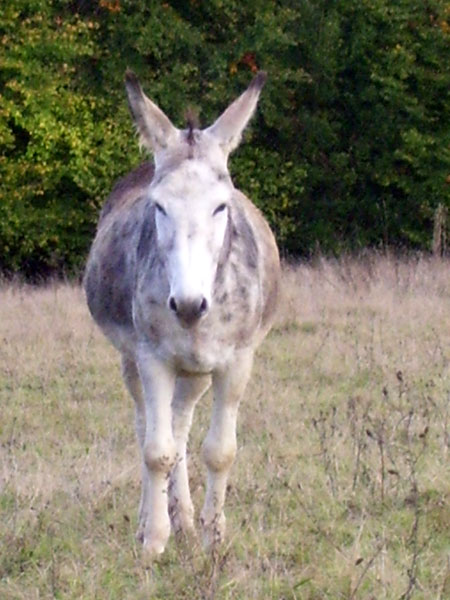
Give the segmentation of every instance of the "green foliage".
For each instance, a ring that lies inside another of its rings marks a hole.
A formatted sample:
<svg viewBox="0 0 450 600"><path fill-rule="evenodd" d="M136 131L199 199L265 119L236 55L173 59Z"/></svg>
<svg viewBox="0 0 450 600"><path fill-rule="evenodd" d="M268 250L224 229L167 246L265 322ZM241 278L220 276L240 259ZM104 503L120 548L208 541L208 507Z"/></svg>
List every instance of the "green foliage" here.
<svg viewBox="0 0 450 600"><path fill-rule="evenodd" d="M107 192L111 176L116 178L121 171L120 158L126 151L111 104L100 95L84 89L80 82L84 77L81 66L95 54L95 31L99 28L95 22L81 19L78 15L59 17L56 7L45 1L20 2L21 10L10 5L0 16L2 56L0 111L0 142L2 149L0 160L0 269L11 271L20 270L29 276L75 267L83 262L88 240L94 230L97 210Z"/></svg>
<svg viewBox="0 0 450 600"><path fill-rule="evenodd" d="M32 275L77 268L83 263L99 210L115 179L140 161L121 84L126 66L137 71L148 94L181 126L187 105L200 106L202 123L209 123L247 85L253 72L265 68L270 76L250 133L251 143L242 147L230 163L235 181L266 213L285 253L309 255L318 247L332 253L368 245L398 245L426 249L431 245L433 213L439 204L449 206L450 143L449 9L445 0L404 0L394 3L384 0L256 1L248 5L234 0L191 1L103 0L10 0L0 15L0 269Z"/></svg>

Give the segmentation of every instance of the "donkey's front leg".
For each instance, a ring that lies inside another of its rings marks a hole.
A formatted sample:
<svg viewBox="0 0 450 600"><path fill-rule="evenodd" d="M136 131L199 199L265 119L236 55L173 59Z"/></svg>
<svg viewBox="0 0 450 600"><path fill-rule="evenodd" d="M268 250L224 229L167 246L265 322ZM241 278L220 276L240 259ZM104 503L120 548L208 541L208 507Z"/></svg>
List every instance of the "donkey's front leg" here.
<svg viewBox="0 0 450 600"><path fill-rule="evenodd" d="M203 455L207 468L207 486L205 500L201 515L201 519L205 547L210 548L223 540L225 532L225 518L223 510L228 475L236 453L236 423L239 404L249 378L252 366L253 350L246 350L237 353L234 360L226 369L213 373L213 384L214 400L210 427L203 445Z"/></svg>
<svg viewBox="0 0 450 600"><path fill-rule="evenodd" d="M143 529L143 543L147 556L160 555L164 550L170 534L170 521L168 511L168 486L169 474L176 460L176 449L172 431L172 415L171 404L175 386L175 374L170 366L160 360L145 348L141 347L138 354L138 366L144 394L146 425L143 453L144 466L147 470L147 476L143 481L143 485L147 487L143 495L143 499L148 505L142 509L146 519Z"/></svg>
<svg viewBox="0 0 450 600"><path fill-rule="evenodd" d="M190 495L186 451L187 443L194 409L197 402L210 386L210 376L190 376L188 377L181 377L177 379L172 406L173 415L172 420L173 433L176 446L177 462L171 473L169 492L169 510L173 531L177 534L191 532L194 527L194 509Z"/></svg>

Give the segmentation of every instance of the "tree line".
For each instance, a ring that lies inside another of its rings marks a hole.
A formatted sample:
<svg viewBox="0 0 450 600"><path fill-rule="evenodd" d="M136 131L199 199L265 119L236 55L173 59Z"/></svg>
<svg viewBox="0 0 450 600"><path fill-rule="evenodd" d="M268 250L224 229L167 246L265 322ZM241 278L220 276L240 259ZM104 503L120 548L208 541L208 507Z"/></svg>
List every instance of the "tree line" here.
<svg viewBox="0 0 450 600"><path fill-rule="evenodd" d="M431 250L436 213L441 215L440 231L446 232L450 198L450 66L450 9L447 0L257 0L249 4L232 0L6 0L0 15L0 272L21 273L28 277L78 271L83 265L101 206L116 179L145 159L138 149L123 91L123 76L127 66L137 73L147 94L182 128L187 107L197 108L202 125L208 125L248 84L254 73L263 68L269 76L247 140L229 161L234 182L266 213L284 255L309 256L318 251L335 254L372 246Z"/></svg>

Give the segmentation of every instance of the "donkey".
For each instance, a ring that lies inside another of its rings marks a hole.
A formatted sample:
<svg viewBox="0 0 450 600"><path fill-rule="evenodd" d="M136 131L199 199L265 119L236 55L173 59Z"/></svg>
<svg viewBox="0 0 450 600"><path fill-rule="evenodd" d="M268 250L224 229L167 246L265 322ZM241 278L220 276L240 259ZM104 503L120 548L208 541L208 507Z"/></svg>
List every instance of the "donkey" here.
<svg viewBox="0 0 450 600"><path fill-rule="evenodd" d="M258 209L233 186L227 167L228 154L238 146L242 133L253 113L266 78L263 72L258 73L249 86L209 128L199 130L190 122L185 130L177 129L168 118L144 93L134 73L127 71L125 81L130 109L143 146L154 154L154 165L145 163L119 181L104 205L86 267L84 285L90 312L102 331L122 355L123 379L135 403L137 436L142 454L142 489L137 536L149 557L164 552L172 528L174 534L193 531L194 511L189 490L186 454L187 441L195 405L212 383L214 399L210 426L202 447L202 453L207 469L207 486L201 517L204 545L210 548L223 539L225 530L224 503L228 474L236 453L236 424L238 407L250 375L254 350L271 328L276 307L280 269L277 247L269 227Z"/></svg>

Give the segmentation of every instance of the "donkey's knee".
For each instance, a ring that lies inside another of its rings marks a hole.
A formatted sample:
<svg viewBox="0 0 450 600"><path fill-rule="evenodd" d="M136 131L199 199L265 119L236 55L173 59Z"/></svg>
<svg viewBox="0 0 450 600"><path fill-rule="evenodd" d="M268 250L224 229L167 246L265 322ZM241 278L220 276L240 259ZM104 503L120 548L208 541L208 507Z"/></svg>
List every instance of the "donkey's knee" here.
<svg viewBox="0 0 450 600"><path fill-rule="evenodd" d="M151 473L168 475L176 461L176 447L173 440L160 441L154 440L150 440L145 443L143 450L143 456L145 464Z"/></svg>
<svg viewBox="0 0 450 600"><path fill-rule="evenodd" d="M213 440L212 438L207 437L203 445L202 450L203 458L208 469L214 473L218 473L229 470L235 458L236 452L236 442L234 438L226 441Z"/></svg>

